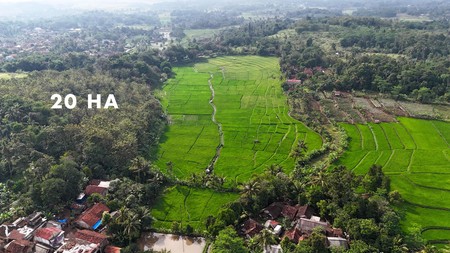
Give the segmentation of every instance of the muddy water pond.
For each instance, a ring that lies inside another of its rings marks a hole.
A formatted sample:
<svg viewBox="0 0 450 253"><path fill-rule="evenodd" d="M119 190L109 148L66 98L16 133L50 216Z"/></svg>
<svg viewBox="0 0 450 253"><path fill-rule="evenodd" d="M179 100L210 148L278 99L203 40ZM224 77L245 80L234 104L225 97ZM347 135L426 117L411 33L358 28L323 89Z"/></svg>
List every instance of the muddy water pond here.
<svg viewBox="0 0 450 253"><path fill-rule="evenodd" d="M140 249L145 251L148 250L160 251L165 249L170 251L172 253L202 253L205 247L206 243L204 238L200 237L196 237L182 236L170 234L154 233L144 233L138 242Z"/></svg>

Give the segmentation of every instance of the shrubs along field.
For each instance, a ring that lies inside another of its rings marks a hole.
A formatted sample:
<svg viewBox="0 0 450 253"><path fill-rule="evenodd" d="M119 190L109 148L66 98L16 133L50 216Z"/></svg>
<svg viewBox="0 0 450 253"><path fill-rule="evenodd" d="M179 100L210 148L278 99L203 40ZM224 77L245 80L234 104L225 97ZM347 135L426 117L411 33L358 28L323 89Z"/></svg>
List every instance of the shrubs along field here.
<svg viewBox="0 0 450 253"><path fill-rule="evenodd" d="M397 190L406 202L398 207L404 215L404 226L406 230L417 225L423 229L423 234L426 239L433 241L444 240L450 240L450 225L449 221L450 213L450 123L438 121L414 119L410 118L399 118L399 123L364 124L342 124L350 139L348 149L336 164L343 164L358 174L365 174L373 163L383 166L383 171L390 176L392 190Z"/></svg>
<svg viewBox="0 0 450 253"><path fill-rule="evenodd" d="M289 116L287 99L282 92L278 59L253 56L243 57L221 57L191 66L174 68L177 77L168 81L159 94L163 104L170 116L171 123L160 145L157 164L162 168L167 168L168 163L176 178L186 179L193 173L203 172L212 164L214 173L226 179L226 184L244 182L250 178L252 174L259 173L272 164L280 165L287 171L294 169L294 159L290 154L300 141L305 141L309 151L320 148L323 143L320 136ZM220 128L223 132L223 140L220 136ZM218 157L214 163L212 159Z"/></svg>

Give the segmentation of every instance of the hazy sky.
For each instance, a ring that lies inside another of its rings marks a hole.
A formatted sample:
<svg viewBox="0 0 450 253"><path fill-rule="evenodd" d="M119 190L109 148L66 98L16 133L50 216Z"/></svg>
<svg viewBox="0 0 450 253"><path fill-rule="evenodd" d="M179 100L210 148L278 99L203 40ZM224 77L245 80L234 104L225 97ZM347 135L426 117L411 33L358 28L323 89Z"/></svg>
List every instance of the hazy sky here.
<svg viewBox="0 0 450 253"><path fill-rule="evenodd" d="M108 0L110 1L104 0L0 0L0 3L22 3L26 2L31 3L38 3L51 4L62 5L67 4L88 3L99 3L97 2L105 3L110 2L108 3L121 2L123 3L128 2L135 2L152 3L165 1L169 1L167 0L143 0L133 1L135 0L128 1L124 0L114 1Z"/></svg>
<svg viewBox="0 0 450 253"><path fill-rule="evenodd" d="M20 12L20 6L28 7L33 6L37 4L44 6L48 6L60 9L107 9L111 8L115 9L119 8L124 8L136 6L138 4L143 4L150 5L159 2L170 2L174 0L0 0L0 5L5 8L14 8L10 10L0 10L0 16L6 12L10 11L13 12ZM27 9L22 12L31 11Z"/></svg>

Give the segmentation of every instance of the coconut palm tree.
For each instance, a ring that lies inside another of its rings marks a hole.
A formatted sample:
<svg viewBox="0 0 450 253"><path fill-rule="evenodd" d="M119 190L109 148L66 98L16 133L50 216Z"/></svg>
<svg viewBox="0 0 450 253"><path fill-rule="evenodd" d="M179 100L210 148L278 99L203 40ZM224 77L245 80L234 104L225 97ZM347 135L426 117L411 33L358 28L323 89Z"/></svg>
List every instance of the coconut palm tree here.
<svg viewBox="0 0 450 253"><path fill-rule="evenodd" d="M135 213L132 211L128 210L126 213L126 218L122 224L123 226L123 231L124 235L128 238L129 242L130 243L131 243L132 239L138 236L141 229L141 222L140 218L137 213Z"/></svg>
<svg viewBox="0 0 450 253"><path fill-rule="evenodd" d="M264 249L265 249L271 245L276 243L276 241L274 235L268 230L267 229L263 229L259 234L255 236L255 241Z"/></svg>
<svg viewBox="0 0 450 253"><path fill-rule="evenodd" d="M130 171L134 174L136 174L136 180L137 182L141 182L143 181L142 179L146 177L149 172L150 167L150 163L144 158L140 156L138 156L133 159L129 168Z"/></svg>
<svg viewBox="0 0 450 253"><path fill-rule="evenodd" d="M253 180L247 183L248 184L243 185L242 191L242 195L248 199L254 196L260 192L261 188L259 181L255 180Z"/></svg>
<svg viewBox="0 0 450 253"><path fill-rule="evenodd" d="M271 165L267 168L267 170L271 175L275 176L279 173L284 171L283 170L282 167L278 165L273 164Z"/></svg>
<svg viewBox="0 0 450 253"><path fill-rule="evenodd" d="M307 143L306 145L305 141L301 140L300 142L299 140L297 147L292 151L291 156L292 157L297 160L303 158L306 153L307 149Z"/></svg>
<svg viewBox="0 0 450 253"><path fill-rule="evenodd" d="M324 170L319 170L312 178L310 182L315 185L319 185L323 188L326 182L326 174Z"/></svg>
<svg viewBox="0 0 450 253"><path fill-rule="evenodd" d="M441 252L434 246L429 244L425 246L420 252L421 253L434 253ZM443 251L446 252L448 251Z"/></svg>

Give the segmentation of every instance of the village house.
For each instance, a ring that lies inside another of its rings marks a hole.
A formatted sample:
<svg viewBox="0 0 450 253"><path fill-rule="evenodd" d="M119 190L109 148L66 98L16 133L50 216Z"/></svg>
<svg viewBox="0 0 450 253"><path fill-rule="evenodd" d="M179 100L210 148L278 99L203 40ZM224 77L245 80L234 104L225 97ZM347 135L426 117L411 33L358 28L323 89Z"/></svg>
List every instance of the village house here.
<svg viewBox="0 0 450 253"><path fill-rule="evenodd" d="M296 227L303 233L305 233L310 234L315 228L320 227L325 232L328 227L330 227L330 225L328 222L324 222L320 220L320 217L314 216L313 215L310 219L304 218L300 218L297 222L297 223Z"/></svg>
<svg viewBox="0 0 450 253"><path fill-rule="evenodd" d="M99 245L90 242L85 240L74 238L67 238L62 246L56 250L56 253L96 253L100 252L101 249Z"/></svg>
<svg viewBox="0 0 450 253"><path fill-rule="evenodd" d="M75 221L75 223L78 227L88 229L96 230L101 226L101 222L102 218L104 212L109 212L110 210L107 206L101 203L97 203L82 213Z"/></svg>
<svg viewBox="0 0 450 253"><path fill-rule="evenodd" d="M79 194L76 201L77 204L83 204L86 199L91 195L95 193L99 194L103 196L107 196L106 195L110 186L110 181L104 181L96 179L94 179L89 182L89 185L85 188L84 192Z"/></svg>
<svg viewBox="0 0 450 253"><path fill-rule="evenodd" d="M87 197L95 193L99 194L103 196L106 196L108 189L106 188L95 185L89 185L85 188L84 193L86 197L87 195Z"/></svg>
<svg viewBox="0 0 450 253"><path fill-rule="evenodd" d="M272 220L274 220L280 217L283 207L285 204L281 202L274 202L267 207L262 210L263 215Z"/></svg>
<svg viewBox="0 0 450 253"><path fill-rule="evenodd" d="M121 252L121 248L113 246L108 246L104 249L104 253L119 253Z"/></svg>
<svg viewBox="0 0 450 253"><path fill-rule="evenodd" d="M26 226L25 227L14 229L9 233L8 238L10 240L29 240L32 238L34 229Z"/></svg>
<svg viewBox="0 0 450 253"><path fill-rule="evenodd" d="M5 223L0 226L0 252L8 252L15 253L30 252L32 249L34 244L30 240L33 238L35 230L45 225L46 221L41 212L36 212L26 217L21 217L17 219L13 223L7 224Z"/></svg>
<svg viewBox="0 0 450 253"><path fill-rule="evenodd" d="M108 238L106 235L92 231L100 228L103 214L110 211L108 207L101 203L97 203L83 212L74 221L75 225L85 229L76 231L69 236L69 238L65 238L65 232L62 230L67 221L66 219L49 221L43 216L41 212L36 212L26 217L17 218L13 223L0 224L0 253L51 253L55 252L66 253L94 253L98 252L115 253L121 252L119 247L109 246ZM93 180L83 193L84 202L85 196L94 192L101 193L106 193L110 185L110 181ZM85 204L79 204L76 202L72 204L80 205L84 209Z"/></svg>
<svg viewBox="0 0 450 253"><path fill-rule="evenodd" d="M27 240L14 240L10 242L5 246L4 251L6 253L31 253L33 248L33 243Z"/></svg>
<svg viewBox="0 0 450 253"><path fill-rule="evenodd" d="M322 221L320 217L313 215L315 212L311 206L307 205L302 206L298 205L293 206L287 203L281 202L274 202L261 211L262 218L268 218L264 224L264 227L279 237L283 238L287 238L291 241L296 244L308 238L315 228L320 228L325 236L331 239L327 241L329 247L337 247L337 245L348 247L348 242L341 228L333 228L327 221ZM279 221L275 220L280 218L286 219L292 221L291 228L288 227L284 233ZM257 222L252 220L248 220L247 228L252 228L249 224L257 224ZM251 236L255 236L255 231L261 232L255 229L253 230L248 230L251 232Z"/></svg>
<svg viewBox="0 0 450 253"><path fill-rule="evenodd" d="M242 223L241 229L241 233L249 238L253 237L254 236L263 230L264 227L253 219L246 220L243 225Z"/></svg>
<svg viewBox="0 0 450 253"><path fill-rule="evenodd" d="M285 236L287 238L291 241L297 244L301 241L302 241L307 238L306 237L302 235L302 233L295 227L285 232L285 233L283 237L284 240Z"/></svg>
<svg viewBox="0 0 450 253"><path fill-rule="evenodd" d="M281 216L290 220L293 221L300 218L310 218L314 212L314 211L310 206L306 205L303 206L299 205L292 206L286 203L279 202L275 202L270 205L262 210L262 213L268 218L273 220L278 218Z"/></svg>
<svg viewBox="0 0 450 253"><path fill-rule="evenodd" d="M283 227L280 224L280 223L274 220L267 220L264 225L265 228L270 230L274 235L279 236L280 236L283 231Z"/></svg>
<svg viewBox="0 0 450 253"><path fill-rule="evenodd" d="M265 247L263 253L283 253L283 251L281 245L269 245Z"/></svg>
<svg viewBox="0 0 450 253"><path fill-rule="evenodd" d="M62 243L64 239L64 231L56 227L48 227L44 228L41 228L37 230L34 236L34 242L37 243L44 244L45 246L49 246L53 248L55 248L59 247Z"/></svg>
<svg viewBox="0 0 450 253"><path fill-rule="evenodd" d="M339 237L327 237L327 245L331 248L337 247L341 247L347 249L349 248L348 241L346 239Z"/></svg>
<svg viewBox="0 0 450 253"><path fill-rule="evenodd" d="M102 250L108 243L107 236L103 234L88 230L78 230L75 234L74 236L75 238L84 240L94 244L97 244Z"/></svg>

